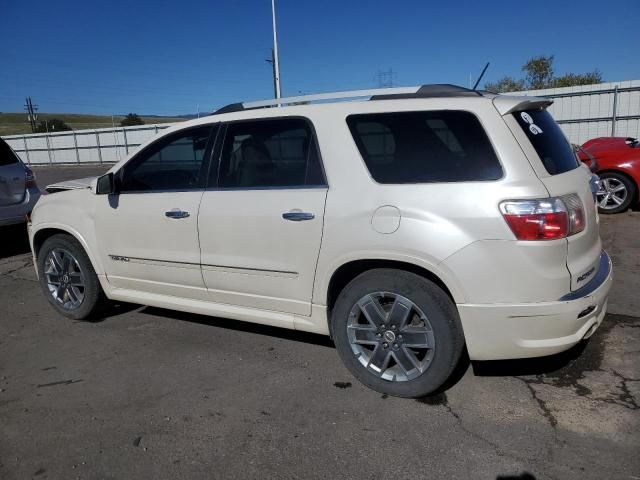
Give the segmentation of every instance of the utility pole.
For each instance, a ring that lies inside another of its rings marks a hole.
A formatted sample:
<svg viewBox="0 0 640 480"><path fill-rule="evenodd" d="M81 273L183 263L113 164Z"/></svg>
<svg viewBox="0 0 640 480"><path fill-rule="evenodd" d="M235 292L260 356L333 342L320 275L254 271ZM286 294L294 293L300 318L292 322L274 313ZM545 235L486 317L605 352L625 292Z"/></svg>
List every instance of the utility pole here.
<svg viewBox="0 0 640 480"><path fill-rule="evenodd" d="M37 113L38 107L33 105L31 97L26 97L25 102L25 109L27 113L28 118L27 119L31 127L32 133L36 133L37 121L37 117L38 119Z"/></svg>
<svg viewBox="0 0 640 480"><path fill-rule="evenodd" d="M271 59L267 59L265 60L266 62L271 64L272 68L273 82L274 94L274 98L279 98L278 93L278 89L276 80L275 59L274 50L272 47L271 52Z"/></svg>
<svg viewBox="0 0 640 480"><path fill-rule="evenodd" d="M273 70L275 90L275 98L277 99L281 98L280 78L278 49L277 38L276 18L275 9L275 0L271 0L272 8L272 17L273 39L273 50L272 54L273 64Z"/></svg>

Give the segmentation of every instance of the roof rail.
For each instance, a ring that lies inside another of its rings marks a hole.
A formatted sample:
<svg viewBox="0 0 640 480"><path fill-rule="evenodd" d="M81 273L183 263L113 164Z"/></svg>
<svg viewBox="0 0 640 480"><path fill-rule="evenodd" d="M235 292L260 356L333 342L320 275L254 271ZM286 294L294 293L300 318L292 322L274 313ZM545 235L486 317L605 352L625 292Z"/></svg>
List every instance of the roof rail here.
<svg viewBox="0 0 640 480"><path fill-rule="evenodd" d="M347 91L306 95L274 99L230 104L217 110L214 114L228 113L252 109L299 104L328 100L355 99L367 97L371 100L448 97L471 96L482 96L481 92L450 84L434 84L418 86L387 88Z"/></svg>

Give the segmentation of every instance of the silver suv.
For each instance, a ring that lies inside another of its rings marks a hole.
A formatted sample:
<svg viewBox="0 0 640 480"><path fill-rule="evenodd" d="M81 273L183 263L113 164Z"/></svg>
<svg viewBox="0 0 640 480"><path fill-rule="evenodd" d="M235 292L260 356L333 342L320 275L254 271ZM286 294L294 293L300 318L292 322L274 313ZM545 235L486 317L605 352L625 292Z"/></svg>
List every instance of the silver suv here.
<svg viewBox="0 0 640 480"><path fill-rule="evenodd" d="M0 138L0 226L25 223L27 214L31 211L40 197L40 191L36 184L34 172L22 162L5 141Z"/></svg>
<svg viewBox="0 0 640 480"><path fill-rule="evenodd" d="M186 122L167 130L99 178L58 185L36 205L28 231L44 295L59 312L75 320L96 316L107 298L330 335L341 358L356 378L377 391L404 397L423 396L443 386L466 348L471 359L504 359L548 355L567 349L593 333L604 318L611 279L611 260L601 249L592 175L579 161L547 109L550 99L500 96L449 85L429 85L419 87L351 92L229 105L208 117Z"/></svg>

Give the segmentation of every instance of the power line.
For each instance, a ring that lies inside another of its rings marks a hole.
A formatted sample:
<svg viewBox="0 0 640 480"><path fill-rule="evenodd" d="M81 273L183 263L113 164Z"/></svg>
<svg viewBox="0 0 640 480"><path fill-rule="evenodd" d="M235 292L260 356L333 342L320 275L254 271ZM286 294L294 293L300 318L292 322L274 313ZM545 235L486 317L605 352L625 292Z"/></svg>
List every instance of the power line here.
<svg viewBox="0 0 640 480"><path fill-rule="evenodd" d="M377 74L377 80L379 88L390 88L397 84L397 76L396 71L395 73L391 67L386 71L379 70Z"/></svg>

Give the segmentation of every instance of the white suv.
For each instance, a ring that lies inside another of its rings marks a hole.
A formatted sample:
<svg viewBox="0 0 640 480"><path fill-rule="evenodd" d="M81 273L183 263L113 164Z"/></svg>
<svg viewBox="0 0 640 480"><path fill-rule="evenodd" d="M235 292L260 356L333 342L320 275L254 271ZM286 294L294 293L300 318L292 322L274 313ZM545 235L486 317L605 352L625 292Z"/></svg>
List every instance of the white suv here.
<svg viewBox="0 0 640 480"><path fill-rule="evenodd" d="M601 250L592 174L582 166L547 109L550 99L501 96L448 85L429 85L420 87L351 92L230 105L208 117L186 122L167 130L99 178L56 185L36 206L28 229L42 289L57 311L76 320L97 315L106 298L331 335L344 364L360 381L379 392L415 398L439 389L451 374L465 348L473 361L541 356L559 352L592 335L604 317L612 278L610 258ZM361 99L327 104L328 97Z"/></svg>

